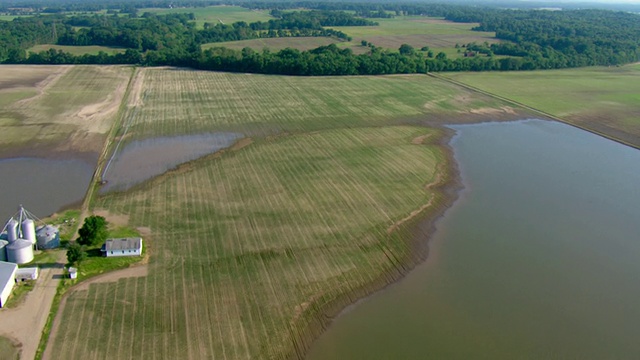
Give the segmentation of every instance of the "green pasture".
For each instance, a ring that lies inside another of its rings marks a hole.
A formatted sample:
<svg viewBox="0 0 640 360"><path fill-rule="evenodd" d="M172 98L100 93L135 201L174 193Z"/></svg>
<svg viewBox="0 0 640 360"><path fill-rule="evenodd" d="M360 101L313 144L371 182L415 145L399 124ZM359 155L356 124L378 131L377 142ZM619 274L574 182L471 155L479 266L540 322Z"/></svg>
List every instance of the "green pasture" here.
<svg viewBox="0 0 640 360"><path fill-rule="evenodd" d="M450 57L458 56L455 44L464 44L472 42L482 43L486 42L491 43L497 42L494 33L473 31L470 29L479 24L473 23L457 23L446 21L440 18L436 18L416 16L400 16L389 19L373 19L380 24L376 26L346 27L331 27L349 35L353 38L353 42L359 44L363 39L377 46L396 50L404 43L408 44L417 49L427 46L436 53L442 51Z"/></svg>
<svg viewBox="0 0 640 360"><path fill-rule="evenodd" d="M477 107L498 106L499 102L483 97L469 96L471 101L460 104L457 97L461 92L459 87L422 75L371 77L364 76L348 77L285 77L196 71L184 69L148 69L143 72L144 90L134 94L129 102L144 105L127 114L125 120L131 123L130 130L141 138L190 134L214 131L228 131L245 133L249 136L261 136L289 132L305 132L349 126L377 126L425 120L431 115L464 111Z"/></svg>
<svg viewBox="0 0 640 360"><path fill-rule="evenodd" d="M240 50L246 47L259 51L264 49L268 49L274 52L287 48L297 49L302 51L314 49L318 47L333 44L341 45L343 43L336 39L327 37L284 37L280 38L265 38L246 40L223 42L203 44L202 46L203 50L214 47L224 47L237 50Z"/></svg>
<svg viewBox="0 0 640 360"><path fill-rule="evenodd" d="M629 65L620 67L595 67L575 69L520 72L447 73L443 75L449 78L474 87L515 101L594 130L608 133L634 143L640 144L640 89L640 65Z"/></svg>
<svg viewBox="0 0 640 360"><path fill-rule="evenodd" d="M248 358L283 359L308 345L327 305L339 300L349 304L349 296L360 297L372 283L387 283L415 254L411 241L412 212L427 214L444 199L433 185L446 180L447 157L439 141L442 131L415 124L456 114L475 108L499 107L505 105L428 76L342 77L315 78L234 74L173 69L141 69L131 91L123 121L128 127L128 139L235 130L253 138L221 154L202 158L124 192L99 196L91 207L108 210L111 215L129 215L129 227L148 227L153 248L149 252L149 275L142 278L125 278L113 283L92 284L87 291L76 291L68 297L58 332L53 339L53 359L82 359L93 357L176 359L229 359Z"/></svg>
<svg viewBox="0 0 640 360"><path fill-rule="evenodd" d="M267 21L274 18L269 15L269 10L253 10L237 6L228 6L218 6L187 8L144 8L139 10L139 15L148 12L159 14L184 13L193 13L197 19L195 21L198 28L202 28L205 23L217 24L221 21L226 24L231 24L239 21L243 21L250 23L260 21Z"/></svg>
<svg viewBox="0 0 640 360"><path fill-rule="evenodd" d="M36 45L28 49L27 51L33 53L37 53L43 51L47 51L50 49L60 50L74 55L82 55L87 54L92 55L96 55L101 51L110 55L118 53L124 53L126 49L124 48L111 47L101 46L74 46L66 45L44 44Z"/></svg>

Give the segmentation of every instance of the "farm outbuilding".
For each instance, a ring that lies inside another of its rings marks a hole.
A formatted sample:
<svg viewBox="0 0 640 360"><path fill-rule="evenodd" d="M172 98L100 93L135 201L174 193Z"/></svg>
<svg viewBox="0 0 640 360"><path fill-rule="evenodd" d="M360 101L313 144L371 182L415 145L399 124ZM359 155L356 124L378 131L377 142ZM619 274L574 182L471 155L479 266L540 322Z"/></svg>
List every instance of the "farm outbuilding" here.
<svg viewBox="0 0 640 360"><path fill-rule="evenodd" d="M36 231L36 235L37 245L38 249L49 249L56 248L60 246L60 241L59 230L57 227L50 225L46 225L39 227Z"/></svg>
<svg viewBox="0 0 640 360"><path fill-rule="evenodd" d="M142 238L118 238L116 239L107 239L101 250L104 256L108 257L123 256L142 256Z"/></svg>
<svg viewBox="0 0 640 360"><path fill-rule="evenodd" d="M30 267L28 268L18 268L15 274L15 281L18 282L31 280L35 280L38 278L39 274L39 268L37 267Z"/></svg>
<svg viewBox="0 0 640 360"><path fill-rule="evenodd" d="M0 307L4 307L9 296L12 290L15 283L15 276L17 269L17 265L13 263L4 262L0 262Z"/></svg>
<svg viewBox="0 0 640 360"><path fill-rule="evenodd" d="M6 252L6 247L9 243L8 241L0 239L0 261L7 261Z"/></svg>
<svg viewBox="0 0 640 360"><path fill-rule="evenodd" d="M20 264L24 264L30 262L34 259L33 245L32 245L31 241L23 239L18 239L6 245L7 259L8 261L13 263Z"/></svg>

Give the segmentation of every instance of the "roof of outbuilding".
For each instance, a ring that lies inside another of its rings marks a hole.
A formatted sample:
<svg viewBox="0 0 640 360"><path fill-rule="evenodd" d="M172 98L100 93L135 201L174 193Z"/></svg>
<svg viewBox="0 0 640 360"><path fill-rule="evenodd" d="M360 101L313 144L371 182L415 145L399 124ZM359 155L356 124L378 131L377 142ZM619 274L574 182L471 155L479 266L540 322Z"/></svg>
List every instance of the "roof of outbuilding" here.
<svg viewBox="0 0 640 360"><path fill-rule="evenodd" d="M0 287L4 288L4 285L9 281L14 281L14 272L17 268L17 264L6 262L4 262L0 261Z"/></svg>
<svg viewBox="0 0 640 360"><path fill-rule="evenodd" d="M116 239L110 239L106 240L104 248L105 251L122 250L141 249L142 243L142 238L118 238Z"/></svg>

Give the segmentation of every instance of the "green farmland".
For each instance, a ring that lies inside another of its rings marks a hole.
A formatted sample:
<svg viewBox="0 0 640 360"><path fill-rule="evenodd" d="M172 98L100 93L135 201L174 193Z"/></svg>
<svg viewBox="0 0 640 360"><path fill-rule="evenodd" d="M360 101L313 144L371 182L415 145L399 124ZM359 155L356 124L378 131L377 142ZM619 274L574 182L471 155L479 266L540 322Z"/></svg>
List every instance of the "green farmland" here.
<svg viewBox="0 0 640 360"><path fill-rule="evenodd" d="M43 44L34 46L28 49L28 52L32 52L37 53L42 51L46 51L50 49L58 50L63 51L69 53L73 55L85 55L83 54L95 55L102 51L108 54L124 53L126 49L122 48L109 47L103 46L73 46L63 45Z"/></svg>
<svg viewBox="0 0 640 360"><path fill-rule="evenodd" d="M191 162L126 192L98 197L92 205L94 210L128 216L128 226L148 228L147 242L151 244L148 276L90 285L88 289L71 293L62 312L60 326L52 336L52 359L81 359L110 356L117 358L193 359L284 358L304 351L330 313L396 278L425 254L415 247L413 230L416 219L436 213L449 201L439 188L448 182L449 155L440 142L444 131L416 125L424 121L459 120L471 110L501 112L505 104L425 76L353 77L306 78L217 73L174 69L140 69L132 83L124 121L128 128L127 141L152 137L220 131L240 132L252 137L226 151Z"/></svg>
<svg viewBox="0 0 640 360"><path fill-rule="evenodd" d="M507 98L558 117L567 121L601 133L605 133L640 147L640 117L640 64L618 67L600 67L576 69L525 72L485 73L448 73L443 76L496 95Z"/></svg>
<svg viewBox="0 0 640 360"><path fill-rule="evenodd" d="M427 46L435 52L445 52L450 58L460 56L454 46L473 42L482 43L486 42L491 43L497 42L494 33L473 31L470 29L479 24L471 23L456 23L436 18L413 16L401 16L389 19L374 19L380 26L344 27L331 27L346 33L353 38L353 42L359 44L363 39L377 46L396 50L403 44L408 44L418 49Z"/></svg>
<svg viewBox="0 0 640 360"><path fill-rule="evenodd" d="M217 24L221 22L230 25L235 22L242 21L249 23L260 21L266 21L273 19L268 10L253 10L237 6L212 6L210 7L182 8L174 8L170 9L164 8L144 8L139 10L140 15L146 12L160 14L187 13L194 13L196 20L195 20L197 28L202 28L205 23Z"/></svg>
<svg viewBox="0 0 640 360"><path fill-rule="evenodd" d="M369 50L367 47L359 46L355 44L347 42L342 42L334 38L326 37L284 37L280 38L266 38L214 43L209 43L202 46L203 50L214 47L223 47L238 50L248 47L260 52L264 49L268 49L275 52L287 48L297 49L301 51L310 50L323 46L335 44L339 47L351 47L354 53L363 53Z"/></svg>

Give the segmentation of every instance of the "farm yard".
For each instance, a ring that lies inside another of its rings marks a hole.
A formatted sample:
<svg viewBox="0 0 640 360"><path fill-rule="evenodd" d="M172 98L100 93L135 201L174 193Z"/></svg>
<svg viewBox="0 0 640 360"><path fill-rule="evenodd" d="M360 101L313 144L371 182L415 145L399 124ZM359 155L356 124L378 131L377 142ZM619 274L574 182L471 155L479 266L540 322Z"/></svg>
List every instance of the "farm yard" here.
<svg viewBox="0 0 640 360"><path fill-rule="evenodd" d="M451 73L443 74L445 77L501 97L507 98L558 117L587 129L612 136L634 145L640 148L640 121L638 117L640 110L640 64L617 67L597 67L576 69L497 73Z"/></svg>
<svg viewBox="0 0 640 360"><path fill-rule="evenodd" d="M145 239L151 248L147 276L96 284L70 294L60 315L62 320L52 337L49 350L53 359L141 358L162 359L187 358L284 358L302 354L332 313L365 294L398 278L427 254L415 240L425 236L414 227L417 221L440 212L450 200L443 190L451 184L447 169L452 166L448 151L441 145L445 130L418 125L442 123L443 119L469 121L501 114L513 118L518 115L501 102L425 76L349 77L306 78L217 73L165 68L138 69L131 85L122 122L127 131L124 141L210 132L238 132L247 136L230 149L192 161L129 190L99 196L92 204L94 210L128 218L128 226L147 228Z"/></svg>

